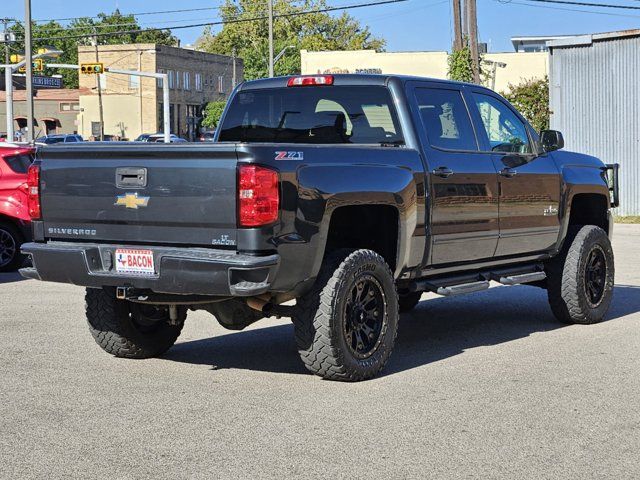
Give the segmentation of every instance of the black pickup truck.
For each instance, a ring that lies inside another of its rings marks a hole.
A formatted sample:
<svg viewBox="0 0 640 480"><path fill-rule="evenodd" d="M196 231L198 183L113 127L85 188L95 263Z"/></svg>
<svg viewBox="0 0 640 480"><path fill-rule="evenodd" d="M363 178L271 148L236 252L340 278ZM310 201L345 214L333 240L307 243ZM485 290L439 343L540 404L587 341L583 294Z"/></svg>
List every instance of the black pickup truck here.
<svg viewBox="0 0 640 480"><path fill-rule="evenodd" d="M298 349L306 368L324 378L355 381L371 378L381 370L392 352L400 313L414 307L425 290L448 296L488 289L492 281L506 285L527 284L547 289L552 311L560 321L587 324L601 321L611 303L614 280L611 209L617 202L617 167L588 156L564 151L562 134L549 130L537 133L504 98L481 86L438 80L386 75L322 75L267 79L243 83L235 91L223 115L214 143L162 145L138 144L95 144L43 147L28 176L34 240L22 249L33 258L33 267L20 270L25 277L86 286L87 324L101 348L118 357L143 358L160 355L176 342L189 310L207 310L226 328L239 330L266 316L292 317Z"/></svg>

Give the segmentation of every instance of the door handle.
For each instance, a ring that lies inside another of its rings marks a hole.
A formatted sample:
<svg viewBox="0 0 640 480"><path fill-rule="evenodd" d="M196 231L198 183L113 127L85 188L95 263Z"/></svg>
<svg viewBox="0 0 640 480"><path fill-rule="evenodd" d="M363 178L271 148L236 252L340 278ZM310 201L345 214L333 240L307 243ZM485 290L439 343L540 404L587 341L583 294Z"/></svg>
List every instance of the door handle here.
<svg viewBox="0 0 640 480"><path fill-rule="evenodd" d="M509 178L513 177L517 175L517 171L511 168L504 168L498 172L501 176Z"/></svg>
<svg viewBox="0 0 640 480"><path fill-rule="evenodd" d="M438 176L442 178L447 178L455 173L452 170L447 167L439 167L435 169L432 172L433 175Z"/></svg>
<svg viewBox="0 0 640 480"><path fill-rule="evenodd" d="M116 168L116 186L119 188L135 188L146 187L147 183L147 168L127 167Z"/></svg>

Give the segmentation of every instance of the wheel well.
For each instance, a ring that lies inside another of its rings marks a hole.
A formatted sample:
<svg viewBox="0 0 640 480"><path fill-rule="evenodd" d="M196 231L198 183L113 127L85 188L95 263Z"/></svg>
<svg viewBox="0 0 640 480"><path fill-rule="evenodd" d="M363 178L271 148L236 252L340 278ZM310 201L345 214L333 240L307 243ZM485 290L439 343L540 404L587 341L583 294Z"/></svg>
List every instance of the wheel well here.
<svg viewBox="0 0 640 480"><path fill-rule="evenodd" d="M396 265L399 214L395 207L387 205L355 205L336 208L332 215L330 223L325 255L340 248L368 249L375 251L383 257L393 271Z"/></svg>
<svg viewBox="0 0 640 480"><path fill-rule="evenodd" d="M599 227L608 233L609 225L607 215L608 208L606 196L596 194L578 194L573 197L570 212L569 225L594 225Z"/></svg>
<svg viewBox="0 0 640 480"><path fill-rule="evenodd" d="M18 229L18 224L14 217L10 217L8 216L0 213L0 223L9 224L17 229Z"/></svg>

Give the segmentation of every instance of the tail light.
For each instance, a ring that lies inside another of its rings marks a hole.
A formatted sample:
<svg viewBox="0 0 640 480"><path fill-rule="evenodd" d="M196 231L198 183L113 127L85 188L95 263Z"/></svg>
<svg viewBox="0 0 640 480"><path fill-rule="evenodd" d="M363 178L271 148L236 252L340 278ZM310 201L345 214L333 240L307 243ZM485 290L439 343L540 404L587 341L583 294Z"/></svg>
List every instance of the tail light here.
<svg viewBox="0 0 640 480"><path fill-rule="evenodd" d="M278 219L279 205L279 180L277 172L265 167L254 165L240 165L238 179L238 201L239 205L238 212L240 227L252 227L261 226L273 223Z"/></svg>
<svg viewBox="0 0 640 480"><path fill-rule="evenodd" d="M292 77L288 79L287 85L288 87L309 86L333 85L334 81L334 77L331 75L317 75L315 76L302 76Z"/></svg>
<svg viewBox="0 0 640 480"><path fill-rule="evenodd" d="M27 177L27 185L28 189L27 193L28 197L27 202L29 215L33 221L41 217L40 192L40 169L39 165L31 165L28 170Z"/></svg>

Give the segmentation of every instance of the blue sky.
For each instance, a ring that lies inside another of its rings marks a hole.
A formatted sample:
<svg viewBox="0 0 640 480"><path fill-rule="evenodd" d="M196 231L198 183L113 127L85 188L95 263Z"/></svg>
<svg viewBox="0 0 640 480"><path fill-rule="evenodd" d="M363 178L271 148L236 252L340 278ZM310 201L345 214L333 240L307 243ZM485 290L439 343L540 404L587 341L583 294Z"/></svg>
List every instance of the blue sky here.
<svg viewBox="0 0 640 480"><path fill-rule="evenodd" d="M488 42L490 51L512 51L510 37L520 35L546 35L600 32L636 28L640 28L640 11L566 6L554 4L533 4L524 0L478 0L479 41ZM450 0L411 0L402 3L351 10L351 14L370 27L374 33L387 39L387 51L416 50L447 50L451 43L451 27ZM191 0L180 2L173 0L114 0L102 1L80 0L32 0L32 15L34 19L45 19L86 15L91 16L102 11L111 12L118 6L123 13L133 13L187 8L216 7L223 0ZM216 19L217 11L203 11L141 16L137 19L144 26L166 26L212 21ZM0 16L24 18L23 0L2 0L3 6ZM202 28L174 30L184 44L193 42L201 33ZM328 0L329 5L349 5L363 2L363 0ZM639 2L632 0L604 0L609 3L640 6Z"/></svg>

